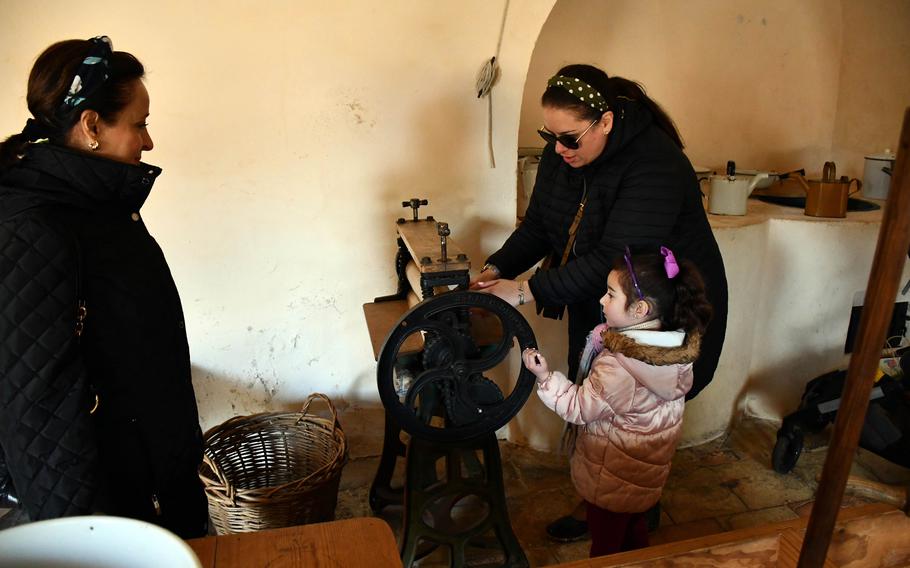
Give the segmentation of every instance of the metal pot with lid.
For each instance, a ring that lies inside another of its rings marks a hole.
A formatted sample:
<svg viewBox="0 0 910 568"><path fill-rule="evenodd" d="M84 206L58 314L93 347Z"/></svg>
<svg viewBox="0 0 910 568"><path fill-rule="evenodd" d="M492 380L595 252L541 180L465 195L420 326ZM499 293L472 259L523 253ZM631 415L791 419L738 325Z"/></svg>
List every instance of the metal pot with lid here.
<svg viewBox="0 0 910 568"><path fill-rule="evenodd" d="M893 169L896 157L888 148L882 154L871 154L864 157L865 161L863 178L864 190L864 197L883 200L887 198L891 180L891 172Z"/></svg>

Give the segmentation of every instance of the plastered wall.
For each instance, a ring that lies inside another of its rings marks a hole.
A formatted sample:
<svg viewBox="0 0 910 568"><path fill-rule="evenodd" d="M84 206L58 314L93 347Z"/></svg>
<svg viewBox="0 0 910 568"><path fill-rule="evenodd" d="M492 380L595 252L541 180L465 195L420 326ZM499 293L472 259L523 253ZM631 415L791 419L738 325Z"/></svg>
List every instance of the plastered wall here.
<svg viewBox="0 0 910 568"><path fill-rule="evenodd" d="M824 161L836 159L839 172L861 177L864 155L896 147L903 111L910 103L910 33L910 4L904 1L772 0L690 1L558 0L542 31L528 74L529 90L525 91L519 139L521 147L542 145L535 131L540 125L539 98L548 77L564 64L582 62L597 64L609 73L639 81L676 121L693 163L717 168L734 159L741 168L787 171L804 167L810 175L820 174Z"/></svg>
<svg viewBox="0 0 910 568"><path fill-rule="evenodd" d="M374 362L361 304L394 291L395 219L403 214L401 200L416 196L430 199L428 213L449 222L455 239L480 263L514 228L516 134L526 71L533 47L553 0L512 1L500 51L501 77L493 92L493 145L501 167L490 169L487 148L487 102L476 98L475 79L481 64L495 53L505 2L480 0L431 2L400 0L376 2L250 1L150 2L101 0L84 7L61 1L0 1L0 7L0 134L19 132L28 116L25 103L26 76L37 54L55 40L108 34L116 48L133 52L145 63L151 100L150 132L157 146L144 159L165 169L142 213L167 256L183 300L203 427L208 427L232 415L296 406L312 391L324 391L342 405L378 404Z"/></svg>
<svg viewBox="0 0 910 568"><path fill-rule="evenodd" d="M486 144L486 102L475 99L474 80L481 63L495 52L504 2L388 0L382 2L246 1L154 2L100 0L78 10L71 2L0 0L0 136L19 131L26 120L25 81L34 57L54 40L108 33L116 48L134 52L147 66L151 105L150 130L157 146L145 159L165 169L142 213L166 253L183 298L203 426L208 427L232 415L296 406L312 391L326 392L347 409L351 429L359 407L377 404L374 365L360 304L394 290L394 219L401 215L400 200L414 196L430 198L429 214L450 222L454 237L477 262L500 245L515 223L515 147L538 144L540 87L555 68L570 61L590 61L642 82L677 120L694 162L714 166L733 158L746 167L818 169L832 155L861 172L861 154L895 143L898 128L888 115L907 98L907 10L906 2L777 2L520 0L511 2L500 55L502 74L493 96L493 140L499 168L489 168ZM507 431L512 438L539 447L554 447L560 420L532 399ZM564 323L542 320L525 310L540 339L553 338L552 360L564 360ZM743 257L730 268L731 296L749 294L751 263ZM715 405L739 399L742 382L705 392L699 399ZM870 82L879 86L872 123L850 97L861 98ZM715 418L703 424L693 420L690 439L700 439L727 424ZM730 330L744 342L757 331L743 324Z"/></svg>
<svg viewBox="0 0 910 568"><path fill-rule="evenodd" d="M900 119L910 102L910 2L900 0L842 1L843 35L832 154L845 174L862 178L864 166L863 156L873 153L879 153L887 147L895 152L900 130Z"/></svg>
<svg viewBox="0 0 910 568"><path fill-rule="evenodd" d="M864 2L813 0L795 3L775 0L690 1L558 0L544 26L530 63L519 132L520 147L542 147L537 131L541 123L539 99L548 78L568 63L592 63L610 73L639 81L676 121L692 163L720 169L731 158L742 168L784 171L804 167L810 177L818 175L825 160L837 160L839 173L862 177L864 155L895 147L904 111L910 100L910 33L910 3L899 1ZM724 352L713 384L687 406L683 444L697 443L722 434L741 411L775 420L796 409L806 381L822 373L847 366L843 348L853 294L865 289L879 225L867 223L772 221L734 229L714 229L727 267L731 309ZM532 445L554 446L561 424L534 407L525 409L511 430ZM565 333L557 324L540 322L533 319L541 344L559 346Z"/></svg>

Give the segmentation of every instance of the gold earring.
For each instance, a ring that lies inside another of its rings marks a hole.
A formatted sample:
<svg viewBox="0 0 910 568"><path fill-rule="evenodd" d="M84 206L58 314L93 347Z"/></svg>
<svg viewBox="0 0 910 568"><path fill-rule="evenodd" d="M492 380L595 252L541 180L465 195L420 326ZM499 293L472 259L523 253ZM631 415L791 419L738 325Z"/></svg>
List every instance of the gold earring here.
<svg viewBox="0 0 910 568"><path fill-rule="evenodd" d="M88 146L92 151L96 151L97 150L99 146L99 142L96 140L91 140L93 141L89 142Z"/></svg>

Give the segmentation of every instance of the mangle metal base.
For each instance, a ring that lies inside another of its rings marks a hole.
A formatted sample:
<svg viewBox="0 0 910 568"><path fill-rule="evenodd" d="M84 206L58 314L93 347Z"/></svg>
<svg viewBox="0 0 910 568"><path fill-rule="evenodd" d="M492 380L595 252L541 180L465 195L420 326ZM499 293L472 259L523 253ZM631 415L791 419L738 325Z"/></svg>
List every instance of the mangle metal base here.
<svg viewBox="0 0 910 568"><path fill-rule="evenodd" d="M493 554L500 558L495 565L510 568L528 567L529 563L511 527L505 498L500 451L496 437L492 433L472 441L455 443L432 442L412 437L407 445L403 527L401 554L403 565L407 568L422 555L419 550L426 550L426 545L448 547L451 568L459 568L466 565L469 549L475 553L470 556ZM386 446L383 453L390 456L392 470L397 448ZM378 485L375 480L371 493L371 506ZM392 496L381 490L381 502Z"/></svg>
<svg viewBox="0 0 910 568"><path fill-rule="evenodd" d="M369 504L372 511L378 515L387 505L401 505L403 501L403 488L393 488L391 483L398 457L405 457L407 448L400 438L402 429L392 417L389 412L385 411L384 437L383 448L378 468L369 492Z"/></svg>
<svg viewBox="0 0 910 568"><path fill-rule="evenodd" d="M492 433L474 441L454 444L443 444L412 438L407 451L405 495L402 544L402 562L409 567L416 557L419 544L423 541L449 546L450 566L454 568L466 566L468 547L502 552L503 561L496 565L509 568L528 567L529 563L512 529L509 519L502 476L502 465L498 442ZM436 469L440 459L444 461L443 473ZM482 456L482 463L478 458L478 451Z"/></svg>

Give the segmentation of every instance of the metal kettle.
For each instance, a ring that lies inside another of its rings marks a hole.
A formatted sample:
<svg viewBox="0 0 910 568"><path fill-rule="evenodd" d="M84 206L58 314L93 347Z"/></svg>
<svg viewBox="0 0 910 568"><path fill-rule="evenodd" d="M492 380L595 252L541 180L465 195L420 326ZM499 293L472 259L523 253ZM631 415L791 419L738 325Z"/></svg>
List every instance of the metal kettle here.
<svg viewBox="0 0 910 568"><path fill-rule="evenodd" d="M805 215L819 217L844 218L846 214L849 196L861 189L862 183L856 178L851 179L846 176L836 178L836 165L832 160L824 163L822 179L813 179L807 180L800 176L797 177L806 191ZM855 183L856 187L852 192L849 188Z"/></svg>
<svg viewBox="0 0 910 568"><path fill-rule="evenodd" d="M761 182L769 177L769 173L761 172L754 175L736 177L735 161L728 161L726 175L713 175L709 177L710 185L710 192L708 202L708 211L713 214L726 215L745 215L747 210L747 199L752 192Z"/></svg>

